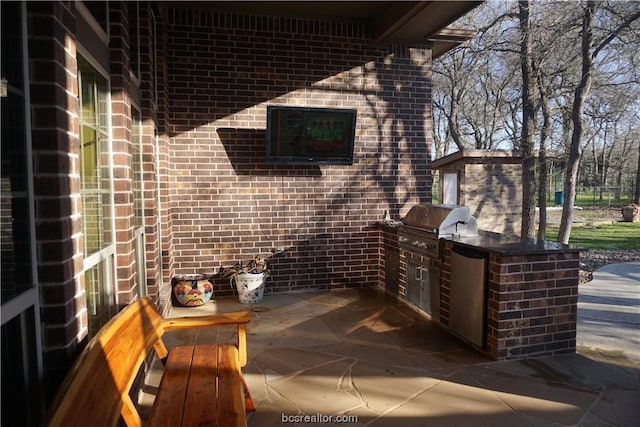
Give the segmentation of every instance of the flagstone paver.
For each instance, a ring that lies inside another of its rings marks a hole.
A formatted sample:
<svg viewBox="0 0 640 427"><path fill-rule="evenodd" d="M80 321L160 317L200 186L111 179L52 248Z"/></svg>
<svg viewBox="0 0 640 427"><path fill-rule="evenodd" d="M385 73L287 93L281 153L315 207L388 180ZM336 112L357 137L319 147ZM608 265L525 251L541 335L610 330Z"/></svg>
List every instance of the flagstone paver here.
<svg viewBox="0 0 640 427"><path fill-rule="evenodd" d="M492 361L396 300L376 290L354 290L339 292L278 295L267 295L262 304L242 305L232 299L219 299L197 309L173 309L174 316L233 311L247 309L252 310L252 320L248 328L249 362L244 372L258 410L249 416L249 427L296 426L370 426L374 427L475 426L636 426L640 425L640 383L638 370L597 362L580 355L569 355L517 361ZM199 334L179 332L170 337L170 345L184 342L234 339L226 332L217 330ZM348 422L318 422L315 416L355 415L358 419ZM309 415L309 422L291 422L293 415Z"/></svg>

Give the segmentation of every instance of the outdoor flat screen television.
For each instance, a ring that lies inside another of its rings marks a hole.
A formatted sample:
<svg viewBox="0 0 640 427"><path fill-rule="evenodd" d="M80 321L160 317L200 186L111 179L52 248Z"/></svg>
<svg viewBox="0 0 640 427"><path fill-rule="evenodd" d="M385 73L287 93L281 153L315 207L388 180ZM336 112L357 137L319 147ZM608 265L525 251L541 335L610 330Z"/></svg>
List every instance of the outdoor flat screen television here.
<svg viewBox="0 0 640 427"><path fill-rule="evenodd" d="M357 110L353 109L344 109L276 106L267 106L266 153L266 162L272 164L287 164L294 165L317 164L326 164L349 165L353 163L354 142Z"/></svg>

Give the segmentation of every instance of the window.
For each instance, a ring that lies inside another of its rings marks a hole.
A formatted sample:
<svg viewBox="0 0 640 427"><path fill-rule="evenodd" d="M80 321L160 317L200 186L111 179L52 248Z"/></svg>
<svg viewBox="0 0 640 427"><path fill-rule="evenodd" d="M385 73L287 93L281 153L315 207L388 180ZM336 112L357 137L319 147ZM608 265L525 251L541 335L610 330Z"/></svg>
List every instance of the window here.
<svg viewBox="0 0 640 427"><path fill-rule="evenodd" d="M2 287L2 302L15 297L33 286L31 267L28 180L25 108L25 99L22 57L21 19L16 19L20 14L20 3L8 3L2 2L2 51L1 72L3 84L6 88L6 94L1 97L1 116L0 199L0 247Z"/></svg>
<svg viewBox="0 0 640 427"><path fill-rule="evenodd" d="M147 295L146 286L146 266L145 243L144 201L144 175L142 137L142 127L141 114L136 108L132 107L132 138L133 170L134 213L135 241L136 277L138 292L139 297Z"/></svg>
<svg viewBox="0 0 640 427"><path fill-rule="evenodd" d="M19 316L13 318L1 326L0 340L2 375L2 399L1 424L6 425L37 426L41 425L39 420L40 416L37 375L38 368L35 354L40 351L33 337L40 336L34 319L36 319L33 306L26 310Z"/></svg>
<svg viewBox="0 0 640 427"><path fill-rule="evenodd" d="M458 205L458 178L457 173L444 173L442 181L442 190L443 198L442 203L446 205Z"/></svg>
<svg viewBox="0 0 640 427"><path fill-rule="evenodd" d="M78 57L80 144L82 219L82 225L84 240L84 254L85 286L89 316L89 331L91 335L99 330L113 314L115 304L113 295L115 277L114 268L115 245L114 240L113 207L113 187L109 130L109 89L107 80L83 58Z"/></svg>
<svg viewBox="0 0 640 427"><path fill-rule="evenodd" d="M0 144L0 229L1 325L0 340L2 392L1 425L40 426L44 400L40 380L42 376L42 362L39 297L35 251L32 183L29 94L26 34L26 2L0 2L1 79L0 96L1 129Z"/></svg>
<svg viewBox="0 0 640 427"><path fill-rule="evenodd" d="M139 112L136 108L132 108L132 146L133 180L134 202L134 219L135 227L138 228L144 225L144 202L143 198L144 194L144 175L143 160L142 137L142 129L141 116Z"/></svg>
<svg viewBox="0 0 640 427"><path fill-rule="evenodd" d="M110 263L103 261L86 270L85 271L85 286L87 298L87 304L89 312L89 336L94 336L100 329L110 319L112 312L112 304L110 300L111 293L109 288L111 280Z"/></svg>
<svg viewBox="0 0 640 427"><path fill-rule="evenodd" d="M108 98L107 81L100 75L85 61L80 58L78 62L80 85L80 133L81 147L80 151L81 171L81 191L83 207L83 225L85 257L101 250L111 243L110 223L111 193L110 155L109 151L107 106Z"/></svg>

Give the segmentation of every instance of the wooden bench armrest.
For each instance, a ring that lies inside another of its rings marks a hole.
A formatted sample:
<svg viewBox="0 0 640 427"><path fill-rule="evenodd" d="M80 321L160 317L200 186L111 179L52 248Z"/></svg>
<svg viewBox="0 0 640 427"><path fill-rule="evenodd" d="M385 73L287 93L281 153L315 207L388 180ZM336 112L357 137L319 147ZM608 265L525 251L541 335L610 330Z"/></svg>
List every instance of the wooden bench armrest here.
<svg viewBox="0 0 640 427"><path fill-rule="evenodd" d="M163 319L162 324L162 328L166 330L185 328L216 326L239 324L247 324L250 320L250 312L233 312L229 313L203 316L184 317Z"/></svg>
<svg viewBox="0 0 640 427"><path fill-rule="evenodd" d="M187 317L173 318L163 319L161 327L165 330L216 326L237 325L238 329L238 337L237 344L239 356L239 362L241 367L245 366L247 362L246 331L246 325L250 320L250 313L245 311L243 312L234 312L214 315Z"/></svg>

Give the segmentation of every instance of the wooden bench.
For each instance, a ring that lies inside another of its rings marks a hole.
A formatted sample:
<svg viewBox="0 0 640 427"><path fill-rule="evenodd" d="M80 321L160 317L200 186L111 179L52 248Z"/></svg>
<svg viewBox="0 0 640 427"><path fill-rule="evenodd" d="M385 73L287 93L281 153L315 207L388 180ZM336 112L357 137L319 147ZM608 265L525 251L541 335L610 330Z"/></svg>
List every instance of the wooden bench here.
<svg viewBox="0 0 640 427"><path fill-rule="evenodd" d="M152 426L246 426L246 411L255 411L254 405L240 368L247 364L246 339L246 325L250 320L249 312L241 312L207 316L162 319L151 299L147 297L132 303L107 323L89 343L73 366L54 400L49 421L49 426L114 426L122 419L127 426L141 426L143 422L130 394L131 388L143 362L153 348L165 364L161 381L147 425ZM168 352L161 338L166 330L218 326L237 325L237 344L212 344L174 347Z"/></svg>

